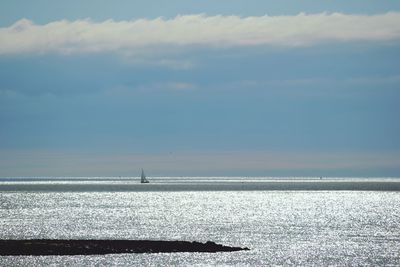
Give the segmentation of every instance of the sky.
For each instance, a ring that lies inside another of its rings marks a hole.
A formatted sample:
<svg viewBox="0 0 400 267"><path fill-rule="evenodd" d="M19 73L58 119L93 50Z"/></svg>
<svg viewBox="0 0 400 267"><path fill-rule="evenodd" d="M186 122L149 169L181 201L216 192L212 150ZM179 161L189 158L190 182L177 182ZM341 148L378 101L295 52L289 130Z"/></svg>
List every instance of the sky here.
<svg viewBox="0 0 400 267"><path fill-rule="evenodd" d="M3 0L0 4L0 177L43 176L138 176L141 167L151 176L327 176L400 177L400 27L400 2L384 0L313 1L309 0L245 0L97 1Z"/></svg>

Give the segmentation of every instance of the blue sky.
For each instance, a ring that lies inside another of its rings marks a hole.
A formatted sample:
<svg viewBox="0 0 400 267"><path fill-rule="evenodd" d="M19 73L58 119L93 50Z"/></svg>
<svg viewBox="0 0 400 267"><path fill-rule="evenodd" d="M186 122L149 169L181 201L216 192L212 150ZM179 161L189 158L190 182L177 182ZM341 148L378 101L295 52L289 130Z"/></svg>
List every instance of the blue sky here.
<svg viewBox="0 0 400 267"><path fill-rule="evenodd" d="M137 176L139 168L144 167L152 175L339 176L400 176L400 123L400 4L396 1L235 1L118 1L64 1L2 1L0 5L0 176Z"/></svg>

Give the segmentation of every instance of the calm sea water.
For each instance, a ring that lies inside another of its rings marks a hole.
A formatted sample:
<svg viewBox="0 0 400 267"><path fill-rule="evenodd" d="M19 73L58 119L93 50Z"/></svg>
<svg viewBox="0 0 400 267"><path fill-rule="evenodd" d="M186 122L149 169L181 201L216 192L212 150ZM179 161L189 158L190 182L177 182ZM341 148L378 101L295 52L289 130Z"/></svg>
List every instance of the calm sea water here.
<svg viewBox="0 0 400 267"><path fill-rule="evenodd" d="M0 266L27 266L50 265L79 266L130 266L134 265L159 266L173 265L194 266L216 266L233 265L240 266L289 265L315 266L328 265L371 265L400 266L400 195L398 191L310 190L267 190L269 179L263 178L160 178L152 180L153 187L144 188L134 180L109 178L50 179L27 178L21 179L0 179L0 239L58 238L63 239L146 239L163 240L212 241L226 245L250 247L250 251L227 253L128 254L93 256L48 256L0 257ZM349 180L332 179L322 182L331 183L345 183ZM205 190L214 183L218 185L216 191ZM322 183L309 179L301 179L305 183ZM356 179L357 183L367 183L371 180ZM292 183L292 179L285 179L281 183ZM261 190L254 190L253 185L261 186ZM398 180L385 179L395 184Z"/></svg>

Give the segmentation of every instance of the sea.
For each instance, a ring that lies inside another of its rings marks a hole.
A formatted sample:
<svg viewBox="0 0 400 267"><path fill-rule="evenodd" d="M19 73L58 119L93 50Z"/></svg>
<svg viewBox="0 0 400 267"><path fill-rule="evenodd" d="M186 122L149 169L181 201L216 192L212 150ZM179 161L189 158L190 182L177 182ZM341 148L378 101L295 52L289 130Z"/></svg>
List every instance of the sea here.
<svg viewBox="0 0 400 267"><path fill-rule="evenodd" d="M0 239L117 239L211 241L228 246L249 247L248 251L205 253L116 254L81 256L0 256L0 266L400 266L400 178L386 178L262 177L149 177L150 184L140 184L139 177L20 177L16 178L0 178Z"/></svg>

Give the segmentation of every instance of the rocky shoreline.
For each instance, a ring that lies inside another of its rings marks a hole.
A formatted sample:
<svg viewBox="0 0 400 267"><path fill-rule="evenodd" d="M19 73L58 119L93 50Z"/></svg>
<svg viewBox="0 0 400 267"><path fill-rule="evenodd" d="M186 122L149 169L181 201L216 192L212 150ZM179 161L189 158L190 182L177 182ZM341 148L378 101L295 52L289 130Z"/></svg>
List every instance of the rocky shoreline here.
<svg viewBox="0 0 400 267"><path fill-rule="evenodd" d="M245 250L250 250L246 248L226 246L209 241L205 243L198 242L178 241L164 241L142 240L61 240L39 239L33 240L0 240L0 256L35 255L96 255L107 254L130 253L162 253L185 252L206 252L210 253L219 252L229 252Z"/></svg>

